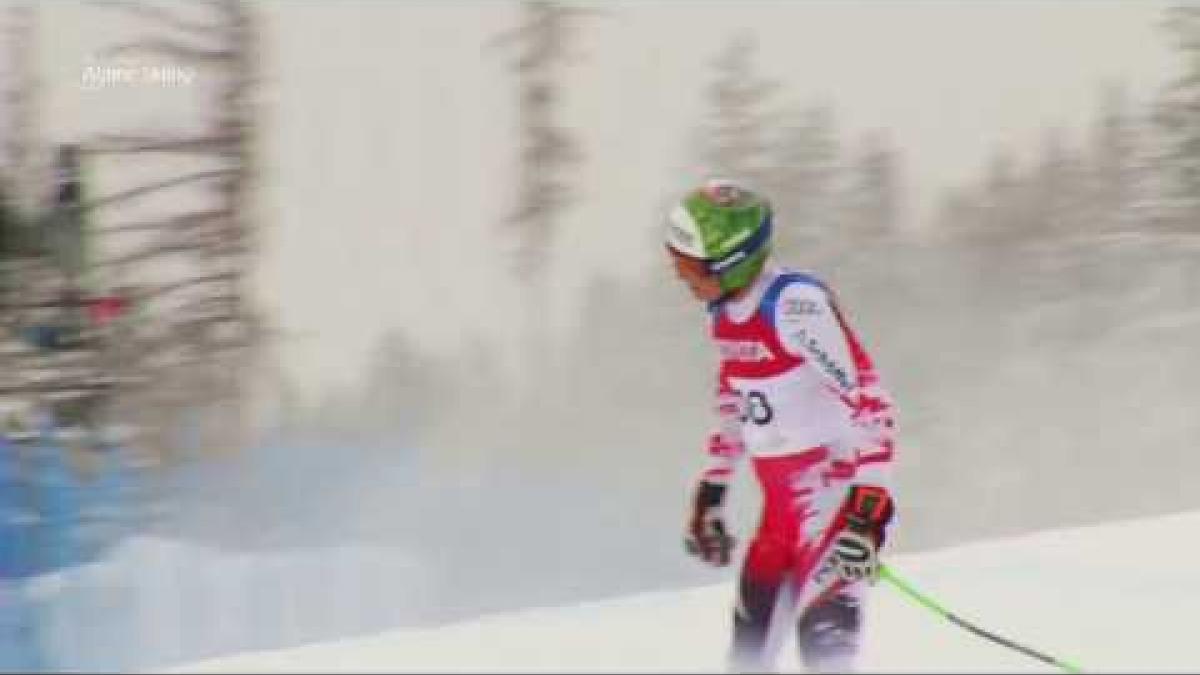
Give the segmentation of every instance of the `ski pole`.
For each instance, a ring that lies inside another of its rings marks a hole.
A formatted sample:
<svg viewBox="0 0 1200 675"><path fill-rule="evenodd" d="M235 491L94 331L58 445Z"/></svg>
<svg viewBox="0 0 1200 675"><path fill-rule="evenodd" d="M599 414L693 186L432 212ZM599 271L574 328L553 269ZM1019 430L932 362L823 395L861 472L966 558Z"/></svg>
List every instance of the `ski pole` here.
<svg viewBox="0 0 1200 675"><path fill-rule="evenodd" d="M1045 654L983 629L950 612L900 578L887 565L880 565L880 577L921 605L960 627L976 635L1071 673L1082 673L1082 669L1071 663Z"/></svg>

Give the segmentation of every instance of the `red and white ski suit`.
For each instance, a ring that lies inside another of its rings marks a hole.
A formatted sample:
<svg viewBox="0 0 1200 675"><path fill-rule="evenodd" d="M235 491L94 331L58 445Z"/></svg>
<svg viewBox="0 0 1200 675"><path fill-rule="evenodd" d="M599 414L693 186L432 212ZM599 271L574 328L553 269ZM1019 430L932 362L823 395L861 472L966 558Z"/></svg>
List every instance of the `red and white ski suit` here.
<svg viewBox="0 0 1200 675"><path fill-rule="evenodd" d="M709 462L700 478L726 484L742 457L749 456L763 493L763 510L758 528L746 552L740 578L731 657L737 665L755 669L768 667L779 647L783 628L796 626L802 658L811 668L838 670L850 669L857 647L864 583L845 584L827 565L830 544L842 525L840 511L850 484L876 485L891 489L890 471L894 449L892 401L881 385L870 358L825 283L807 273L767 267L744 296L712 306L712 334L720 354L717 408L720 424L708 443Z"/></svg>

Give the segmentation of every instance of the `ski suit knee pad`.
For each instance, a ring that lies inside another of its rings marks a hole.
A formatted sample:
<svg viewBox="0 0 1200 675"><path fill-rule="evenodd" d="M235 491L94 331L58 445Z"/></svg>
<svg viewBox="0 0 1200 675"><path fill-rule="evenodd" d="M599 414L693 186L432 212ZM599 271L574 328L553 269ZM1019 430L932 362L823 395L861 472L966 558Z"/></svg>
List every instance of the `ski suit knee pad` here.
<svg viewBox="0 0 1200 675"><path fill-rule="evenodd" d="M852 666L858 652L861 623L861 603L857 598L845 593L840 593L806 609L797 623L797 644L801 659L807 670L814 672L845 672L853 670Z"/></svg>

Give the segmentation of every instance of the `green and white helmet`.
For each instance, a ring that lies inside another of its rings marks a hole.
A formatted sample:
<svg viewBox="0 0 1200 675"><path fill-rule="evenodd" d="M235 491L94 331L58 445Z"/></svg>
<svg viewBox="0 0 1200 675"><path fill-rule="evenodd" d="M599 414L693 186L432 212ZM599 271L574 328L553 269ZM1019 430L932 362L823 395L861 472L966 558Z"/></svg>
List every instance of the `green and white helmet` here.
<svg viewBox="0 0 1200 675"><path fill-rule="evenodd" d="M743 288L754 280L763 267L770 247L773 214L769 201L760 195L729 180L713 179L690 192L671 211L668 218L666 240L668 247L677 252L706 262L709 272L718 277L722 289L728 293Z"/></svg>

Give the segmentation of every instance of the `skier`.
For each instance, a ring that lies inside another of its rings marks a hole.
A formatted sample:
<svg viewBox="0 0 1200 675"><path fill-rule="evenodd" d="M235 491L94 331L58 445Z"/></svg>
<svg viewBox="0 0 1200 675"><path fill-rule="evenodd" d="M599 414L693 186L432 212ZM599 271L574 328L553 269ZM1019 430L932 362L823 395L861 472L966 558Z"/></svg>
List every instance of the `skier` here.
<svg viewBox="0 0 1200 675"><path fill-rule="evenodd" d="M729 565L734 544L721 515L729 483L740 458L749 455L764 498L761 519L741 566L728 666L739 671L770 671L784 636L793 629L804 667L817 672L853 671L859 646L866 586L877 580L879 551L894 510L890 486L894 428L892 405L868 356L827 285L810 274L768 264L773 212L766 198L729 180L712 180L687 194L669 213L666 240L677 274L697 299L708 304L712 332L720 357L716 405L719 425L708 441L709 460L695 487L685 537L687 550L713 566Z"/></svg>

